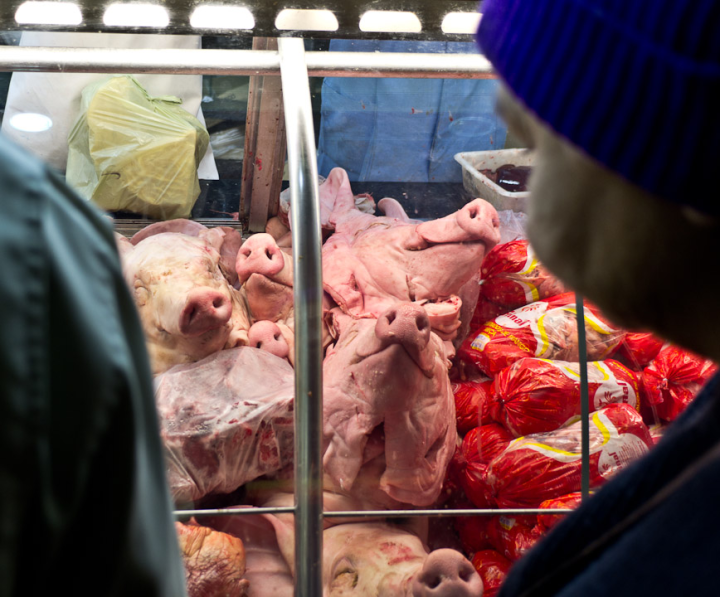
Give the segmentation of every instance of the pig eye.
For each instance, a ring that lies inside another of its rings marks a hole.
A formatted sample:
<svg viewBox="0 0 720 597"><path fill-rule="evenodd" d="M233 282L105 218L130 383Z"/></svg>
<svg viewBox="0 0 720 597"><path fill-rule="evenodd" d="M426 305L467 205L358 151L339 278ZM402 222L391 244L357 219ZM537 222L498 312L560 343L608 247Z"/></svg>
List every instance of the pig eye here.
<svg viewBox="0 0 720 597"><path fill-rule="evenodd" d="M332 577L331 589L336 590L347 589L351 589L356 587L358 583L358 573L357 571L348 558L342 558L335 567Z"/></svg>

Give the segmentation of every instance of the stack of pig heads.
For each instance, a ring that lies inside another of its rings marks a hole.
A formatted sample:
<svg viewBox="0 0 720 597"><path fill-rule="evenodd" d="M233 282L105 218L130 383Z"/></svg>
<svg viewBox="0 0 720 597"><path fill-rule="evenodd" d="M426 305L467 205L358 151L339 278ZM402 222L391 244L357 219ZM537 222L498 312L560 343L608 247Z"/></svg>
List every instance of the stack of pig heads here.
<svg viewBox="0 0 720 597"><path fill-rule="evenodd" d="M409 301L424 305L430 318L433 329L446 340L452 340L456 333L461 302L457 295L478 272L485 255L500 240L499 219L494 207L482 199L475 199L450 216L425 222L412 221L395 200L387 198L379 201L379 207L387 215L379 217L363 213L348 201L336 203L330 218L336 230L323 247L323 281L325 289L342 310L356 318L377 317L397 301Z"/></svg>
<svg viewBox="0 0 720 597"><path fill-rule="evenodd" d="M322 581L323 597L483 597L483 584L472 565L460 552L450 549L441 549L428 553L426 523L419 519L390 523L380 518L362 520L325 517L323 524ZM295 535L293 514L203 517L203 524L241 538L245 546L247 563L245 576L250 582L248 597L293 597ZM325 492L323 496L323 511L360 510L367 509L355 499ZM293 506L293 493L277 493L258 506L278 507Z"/></svg>
<svg viewBox="0 0 720 597"><path fill-rule="evenodd" d="M248 337L250 346L266 350L294 364L294 324L293 269L292 249L288 247L280 247L272 235L265 233L252 235L242 246L237 254L235 268L252 322ZM327 328L323 325L323 345L327 346L331 340Z"/></svg>
<svg viewBox="0 0 720 597"><path fill-rule="evenodd" d="M330 312L333 332L337 335L337 342L328 349L323 366L324 470L334 490L363 497L382 506L393 507L402 504L427 507L437 499L457 440L454 400L448 376L449 363L443 341L431 330L428 315L421 305L405 302L392 305L376 319L354 319L337 308Z"/></svg>
<svg viewBox="0 0 720 597"><path fill-rule="evenodd" d="M247 345L250 323L244 298L236 288L240 285L234 265L243 238L233 229L221 227L210 229L190 220L173 220L148 226L132 237L130 243L118 242L125 279L134 297L144 331L154 374L159 374L178 364L194 362L222 349Z"/></svg>

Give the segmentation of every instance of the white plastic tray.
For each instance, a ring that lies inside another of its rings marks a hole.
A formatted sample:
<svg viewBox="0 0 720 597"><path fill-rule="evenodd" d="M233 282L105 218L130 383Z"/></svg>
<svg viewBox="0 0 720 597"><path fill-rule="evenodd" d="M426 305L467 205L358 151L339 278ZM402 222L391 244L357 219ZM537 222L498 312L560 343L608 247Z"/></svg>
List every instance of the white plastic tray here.
<svg viewBox="0 0 720 597"><path fill-rule="evenodd" d="M470 152L463 152L455 154L454 158L463 168L463 186L472 195L486 200L498 210L511 210L525 213L530 192L510 192L500 187L479 171L483 169L494 170L505 164L511 164L519 166L533 166L533 153L525 149L506 149Z"/></svg>

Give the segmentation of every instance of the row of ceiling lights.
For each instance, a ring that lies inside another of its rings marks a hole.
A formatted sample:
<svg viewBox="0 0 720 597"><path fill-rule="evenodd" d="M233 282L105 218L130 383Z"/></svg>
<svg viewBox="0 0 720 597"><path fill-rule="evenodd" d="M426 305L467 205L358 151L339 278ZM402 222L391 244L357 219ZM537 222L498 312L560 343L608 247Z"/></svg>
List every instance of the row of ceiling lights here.
<svg viewBox="0 0 720 597"><path fill-rule="evenodd" d="M82 23L82 15L79 6L72 2L40 1L32 0L24 3L16 10L15 19L18 24L35 25L77 26ZM169 26L169 15L165 7L155 4L137 4L113 3L106 8L103 19L104 24L109 27L140 27L163 28ZM203 5L197 7L191 15L190 23L193 28L200 29L244 30L254 29L255 24L253 13L246 7L223 5ZM421 21L414 12L394 11L368 11L360 18L359 29L364 32L401 33L417 33L422 31ZM337 17L330 10L294 9L284 9L276 16L275 25L277 30L333 31L338 29ZM449 34L471 34L476 31L480 16L478 13L452 12L446 15L442 24L442 31Z"/></svg>

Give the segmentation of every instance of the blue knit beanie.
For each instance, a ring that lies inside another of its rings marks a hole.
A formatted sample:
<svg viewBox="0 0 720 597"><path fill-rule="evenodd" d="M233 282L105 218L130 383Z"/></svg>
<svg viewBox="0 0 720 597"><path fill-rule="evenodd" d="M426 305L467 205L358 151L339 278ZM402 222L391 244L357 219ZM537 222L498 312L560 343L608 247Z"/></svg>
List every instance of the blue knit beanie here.
<svg viewBox="0 0 720 597"><path fill-rule="evenodd" d="M720 0L486 0L481 7L483 14L478 32L478 44L516 96L545 123L600 163L653 194L713 215L720 215Z"/></svg>

